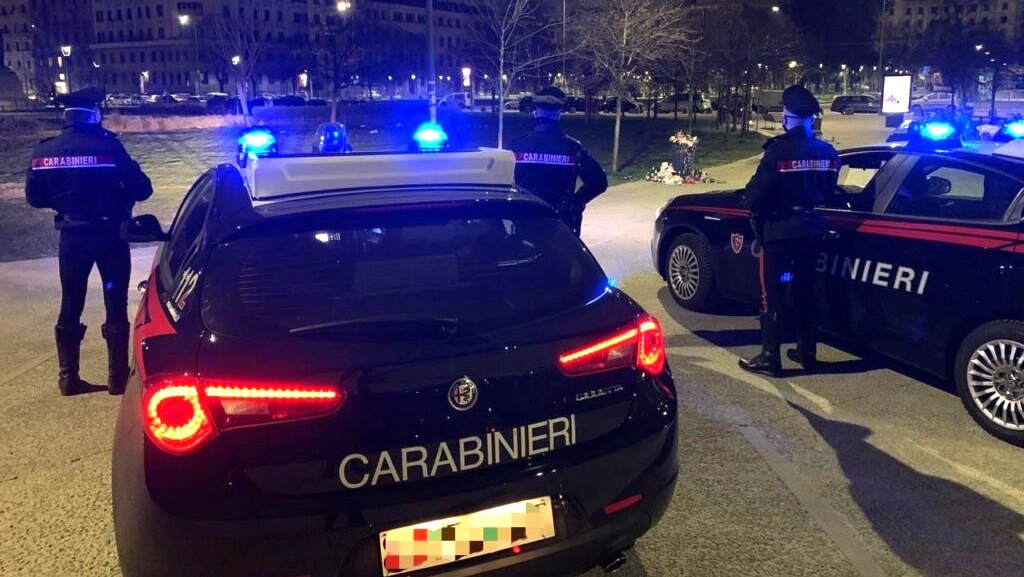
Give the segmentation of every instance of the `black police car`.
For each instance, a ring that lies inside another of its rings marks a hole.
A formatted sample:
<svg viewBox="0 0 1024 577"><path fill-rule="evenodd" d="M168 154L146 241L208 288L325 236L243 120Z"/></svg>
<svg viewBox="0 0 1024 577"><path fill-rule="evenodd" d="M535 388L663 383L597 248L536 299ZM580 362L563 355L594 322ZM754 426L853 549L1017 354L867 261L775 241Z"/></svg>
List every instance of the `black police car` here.
<svg viewBox="0 0 1024 577"><path fill-rule="evenodd" d="M610 283L592 255L544 202L513 186L514 157L508 151L262 156L243 151L244 170L225 164L206 172L187 193L167 234L151 215L136 217L124 230L131 241L161 241L134 325L134 371L118 415L112 475L114 523L120 564L126 576L231 576L566 575L624 563L624 552L659 520L671 500L677 477L677 398L659 322ZM253 149L272 147L273 137L265 132L252 135ZM419 131L422 139L444 139L436 125Z"/></svg>
<svg viewBox="0 0 1024 577"><path fill-rule="evenodd" d="M973 418L990 433L1013 444L1024 445L1024 302L1020 289L1024 280L1024 142L961 142L948 123L917 126L907 141L841 150L840 187L821 209L830 224L830 235L817 262L822 329L925 371L955 380L960 397ZM654 263L674 299L687 309L710 311L720 297L755 304L760 296L758 248L741 201L743 190L676 197L658 212L651 246Z"/></svg>

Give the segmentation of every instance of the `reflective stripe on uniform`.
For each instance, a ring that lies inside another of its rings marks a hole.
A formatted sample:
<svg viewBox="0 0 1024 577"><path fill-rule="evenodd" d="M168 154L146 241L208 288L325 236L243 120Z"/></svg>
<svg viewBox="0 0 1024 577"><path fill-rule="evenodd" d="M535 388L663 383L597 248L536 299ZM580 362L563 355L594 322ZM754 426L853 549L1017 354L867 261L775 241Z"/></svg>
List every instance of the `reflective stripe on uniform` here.
<svg viewBox="0 0 1024 577"><path fill-rule="evenodd" d="M541 164L565 166L576 166L579 162L578 157L573 155L527 152L516 152L515 157L517 163L537 164Z"/></svg>
<svg viewBox="0 0 1024 577"><path fill-rule="evenodd" d="M40 170L74 168L112 168L116 167L115 158L112 156L86 156L58 156L33 158L31 161L31 170Z"/></svg>
<svg viewBox="0 0 1024 577"><path fill-rule="evenodd" d="M839 161L829 160L786 160L777 162L777 172L798 172L815 171L838 172L840 165Z"/></svg>

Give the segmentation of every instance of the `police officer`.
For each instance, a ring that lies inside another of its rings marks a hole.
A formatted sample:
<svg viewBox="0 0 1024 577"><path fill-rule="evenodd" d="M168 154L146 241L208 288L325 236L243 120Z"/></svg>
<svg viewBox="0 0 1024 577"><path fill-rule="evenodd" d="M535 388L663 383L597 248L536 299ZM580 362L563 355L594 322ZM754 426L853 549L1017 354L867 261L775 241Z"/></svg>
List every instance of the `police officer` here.
<svg viewBox="0 0 1024 577"><path fill-rule="evenodd" d="M543 199L556 209L563 220L576 235L580 236L583 212L586 204L607 190L608 182L605 172L580 143L562 132L559 122L561 112L566 96L558 87L548 87L537 92L533 98L535 123L532 133L513 142L509 147L516 155L515 180L517 184ZM577 177L582 181L582 186L576 191Z"/></svg>
<svg viewBox="0 0 1024 577"><path fill-rule="evenodd" d="M821 113L820 104L808 90L800 86L792 86L783 91L783 111L782 122L785 133L769 140L764 145L765 153L754 175L745 188L744 202L750 211L751 223L762 248L759 261L762 292L760 321L763 351L751 359L740 359L739 366L748 371L775 376L781 376L780 344L781 338L780 312L783 307L787 286L791 286L797 311L798 347L787 351L787 357L808 369L816 364L815 310L813 286L815 264L821 241L827 232L823 217L812 209L836 191L840 161L836 150L828 143L815 137L812 127L815 115Z"/></svg>
<svg viewBox="0 0 1024 577"><path fill-rule="evenodd" d="M128 244L119 237L120 224L131 218L134 203L148 198L153 192L151 182L113 133L101 127L98 103L103 95L81 91L65 98L64 126L60 135L43 140L35 148L27 174L26 198L31 207L55 209L54 226L59 232L59 267L62 295L55 336L59 367L58 386L61 394L67 396L97 389L79 377L79 352L87 327L79 322L85 303L88 280L95 263L102 279L106 319L102 332L108 351L108 391L112 394L122 394L128 377L128 337L127 294L131 263Z"/></svg>

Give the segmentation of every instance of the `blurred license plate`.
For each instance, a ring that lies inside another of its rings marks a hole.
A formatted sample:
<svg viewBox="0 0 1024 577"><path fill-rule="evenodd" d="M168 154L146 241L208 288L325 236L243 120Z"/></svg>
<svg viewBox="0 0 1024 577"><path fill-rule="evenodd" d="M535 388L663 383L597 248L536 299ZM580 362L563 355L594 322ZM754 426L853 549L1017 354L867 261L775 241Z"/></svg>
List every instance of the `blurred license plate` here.
<svg viewBox="0 0 1024 577"><path fill-rule="evenodd" d="M555 533L551 497L540 497L468 514L390 530L379 535L381 558L384 576L391 576L433 567L504 550L554 537Z"/></svg>

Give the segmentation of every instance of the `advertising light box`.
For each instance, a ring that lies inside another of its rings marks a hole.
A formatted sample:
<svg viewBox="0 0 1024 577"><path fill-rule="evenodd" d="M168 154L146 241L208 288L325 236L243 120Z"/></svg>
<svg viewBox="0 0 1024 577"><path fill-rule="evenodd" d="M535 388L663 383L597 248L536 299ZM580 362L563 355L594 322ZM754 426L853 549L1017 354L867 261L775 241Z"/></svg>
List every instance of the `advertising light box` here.
<svg viewBox="0 0 1024 577"><path fill-rule="evenodd" d="M908 112L909 108L911 93L911 76L885 76L883 85L882 104L882 112L885 114L900 114Z"/></svg>

